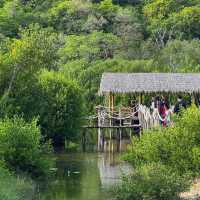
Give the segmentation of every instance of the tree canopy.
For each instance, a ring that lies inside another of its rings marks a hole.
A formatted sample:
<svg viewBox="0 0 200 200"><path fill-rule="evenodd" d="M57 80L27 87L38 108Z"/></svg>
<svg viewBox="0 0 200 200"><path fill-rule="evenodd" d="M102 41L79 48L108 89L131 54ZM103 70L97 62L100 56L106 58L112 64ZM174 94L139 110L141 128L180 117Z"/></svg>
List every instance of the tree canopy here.
<svg viewBox="0 0 200 200"><path fill-rule="evenodd" d="M14 177L6 171L6 167L15 171L20 170L33 175L43 173L46 168L46 160L39 156L43 153L41 144L50 139L54 145L63 145L65 140L75 142L79 137L79 129L82 123L83 115L93 114L95 105L102 103L103 99L97 95L102 72L200 72L200 0L58 0L0 0L0 170L0 181L2 181L2 174L6 174L8 181L12 180L16 195L9 199L22 199L18 192L18 185ZM135 144L139 146L130 155L129 161L140 162L150 159L157 162L159 158L158 167L153 163L138 170L126 181L129 185L121 190L117 199L178 199L177 194L186 187L182 178L170 168L165 166L165 162L171 163L173 167L183 172L189 169L195 172L195 168L199 170L199 150L194 140L199 140L195 134L198 129L195 123L199 121L199 109L195 118L192 108L189 112L191 118L183 118L184 122L193 132L189 131L179 122L177 127L158 132L159 134L144 135L142 139ZM5 187L0 188L0 197L9 191L5 179ZM193 119L191 127L186 123ZM169 140L177 142L174 144L170 143ZM184 158L188 155L188 160ZM151 198L147 198L150 193Z"/></svg>
<svg viewBox="0 0 200 200"><path fill-rule="evenodd" d="M101 103L101 98L98 97L98 88L102 72L198 72L200 68L199 57L199 51L200 5L198 0L187 1L159 0L93 0L89 1L83 0L63 0L59 1L47 0L43 1L27 0L2 0L0 4L0 82L1 110L0 112L2 116L23 115L27 120L31 120L35 116L45 115L38 112L38 107L42 101L40 97L44 92L50 100L51 98L56 100L61 94L63 100L65 99L67 106L70 101L60 90L54 91L54 87L58 84L63 90L69 91L73 94L75 99L77 91L77 105L81 106L79 100L79 95L83 96L83 104L87 104L85 112L93 112L95 104ZM51 110L50 104L45 104L44 108ZM59 101L60 105L56 103L58 111L63 102ZM73 120L67 118L62 121L69 120L71 125ZM55 120L53 117L47 121ZM70 87L74 89L73 93ZM74 106L74 112L77 112Z"/></svg>

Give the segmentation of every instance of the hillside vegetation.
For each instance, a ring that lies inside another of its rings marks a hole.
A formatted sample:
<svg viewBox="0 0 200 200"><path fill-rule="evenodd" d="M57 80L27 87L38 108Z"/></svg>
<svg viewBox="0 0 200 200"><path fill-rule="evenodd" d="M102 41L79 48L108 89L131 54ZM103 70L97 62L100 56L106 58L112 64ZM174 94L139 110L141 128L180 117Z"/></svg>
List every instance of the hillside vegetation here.
<svg viewBox="0 0 200 200"><path fill-rule="evenodd" d="M102 102L101 98L97 95L100 79L103 72L200 72L200 0L194 0L102 0L0 0L0 171L0 181L6 183L11 180L13 189L9 190L5 183L1 189L0 199L19 200L27 199L26 195L22 196L21 188L25 193L33 190L33 183L25 178L18 178L23 182L22 187L16 174L26 173L32 177L47 176L46 170L53 165L46 160L46 145L51 149L51 142L55 147L64 145L65 140L74 142L80 137L79 132L83 115L93 112L94 106ZM172 175L171 166L177 169L173 176L169 176L171 182L164 189L175 188L171 193L174 199L174 194L185 189L187 184L180 188L181 183L185 180L178 172L190 171L193 175L194 169L199 167L199 148L192 148L193 140L185 150L185 154L178 155L178 150L171 144L166 144L161 148L158 143L154 144L167 154L158 153L150 143L154 138L157 142L161 138L164 143L170 139L173 131L180 131L179 123L176 129L167 129L164 137L160 137L160 132L156 135L144 136L142 140L136 143L142 152L136 150L128 155L128 160L134 164L141 161L144 166L149 159L159 163L158 174ZM147 186L152 185L156 182L165 183L166 179L155 179L154 171L155 167L154 162L142 167L137 171L136 177L146 170L146 179ZM192 151L192 157L186 161L182 158L187 155L188 151ZM145 149L143 143L152 146L150 151ZM149 193L157 199L161 193ZM181 156L181 163L176 165L176 159ZM139 199L154 199L142 196L137 195ZM170 199L165 195L164 193L161 199ZM132 199L121 196L117 199ZM154 181L149 183L149 176ZM182 142L186 146L187 140ZM178 181L174 183L174 176ZM184 132L188 137L188 132ZM166 165L166 161L170 166Z"/></svg>

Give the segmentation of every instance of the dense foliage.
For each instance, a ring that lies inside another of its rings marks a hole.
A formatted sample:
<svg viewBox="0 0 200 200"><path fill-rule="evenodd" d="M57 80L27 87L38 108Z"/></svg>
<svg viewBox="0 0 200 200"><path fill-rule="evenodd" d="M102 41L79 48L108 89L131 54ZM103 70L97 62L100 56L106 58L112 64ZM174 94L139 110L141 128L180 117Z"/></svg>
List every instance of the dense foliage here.
<svg viewBox="0 0 200 200"><path fill-rule="evenodd" d="M15 39L11 42L6 42L5 47L6 51L2 53L2 59L0 62L0 74L2 74L1 85L0 83L1 88L0 92L2 96L1 101L1 109L0 113L2 117L7 116L11 117L14 115L23 115L24 119L29 121L35 117L39 117L39 121L42 128L42 133L48 138L54 139L54 135L63 135L63 137L68 134L68 139L75 138L76 135L72 136L80 125L80 121L82 110L82 99L80 90L76 83L65 76L63 76L58 71L58 53L57 55L58 48L61 42L57 34L47 29L42 29L37 25L28 28L20 31L21 39ZM53 70L50 72L46 71L48 70ZM74 128L72 132L72 127Z"/></svg>
<svg viewBox="0 0 200 200"><path fill-rule="evenodd" d="M30 113L29 119L37 115L33 107L37 107L37 95L31 98L29 93L34 85L35 79L40 70L44 68L59 71L64 71L65 75L78 81L83 88L83 95L88 105L87 107L89 112L93 111L93 106L101 101L97 95L99 82L102 72L109 71L137 72L162 71L185 72L191 71L195 72L199 71L199 31L200 23L199 0L188 1L156 0L147 1L143 0L97 0L99 1L74 0L50 1L52 0L38 1L24 1L20 0L14 1L3 0L0 5L0 74L2 78L0 80L0 94L2 95L8 92L14 108L7 108L11 113L16 112L25 114ZM151 64L144 67L144 62ZM33 109L27 109L30 105ZM36 94L41 91L35 91ZM135 67L137 61L137 67Z"/></svg>
<svg viewBox="0 0 200 200"><path fill-rule="evenodd" d="M130 155L128 152L126 159L130 161L135 166L143 164L148 164L152 162L158 162L173 168L181 174L187 173L194 174L200 174L200 162L199 158L200 152L200 108L192 107L187 110L183 112L181 117L178 117L177 121L175 122L175 126L164 129L149 131L142 136L140 140L136 139L134 140L135 148L131 150Z"/></svg>
<svg viewBox="0 0 200 200"><path fill-rule="evenodd" d="M124 158L132 164L136 169L131 177L125 177L124 182L116 189L116 199L148 199L146 200L155 199L180 199L179 193L185 190L193 177L198 177L200 173L200 109L193 106L187 110L182 112L181 116L177 117L174 126L164 129L159 129L146 132L140 139L134 137L134 148L131 148Z"/></svg>
<svg viewBox="0 0 200 200"><path fill-rule="evenodd" d="M22 156L24 150L21 145L25 147L29 145L35 149L30 138L37 133L36 122L32 122L33 118L38 118L38 125L41 129L43 140L53 139L54 144L61 143L66 139L75 141L78 137L78 130L81 124L81 117L83 109L86 114L94 111L94 105L102 103L102 99L98 96L98 89L101 76L103 72L200 72L200 31L200 0L183 0L179 1L171 0L61 0L57 1L49 0L0 0L0 105L1 131L7 134L1 135L1 144L4 148L0 152L5 159L7 165L12 168L38 173L33 166L41 164L39 158L31 161L28 155L32 149ZM135 165L143 164L148 165L150 159L168 168L173 166L179 173L189 172L193 173L199 170L198 128L195 124L199 120L192 115L192 111L187 111L192 118L187 118L185 114L182 120L187 124L187 120L194 124L185 128L182 122L178 121L175 127L164 130L158 130L154 133L145 134L141 140L135 142L138 147L127 157ZM14 115L23 117L23 119L12 119ZM40 146L38 134L35 142ZM27 138L27 142L20 139L20 137ZM30 129L30 134L24 134ZM18 138L15 142L12 137ZM19 161L24 159L23 164ZM138 172L137 177L142 173ZM178 140L182 142L176 144Z"/></svg>
<svg viewBox="0 0 200 200"><path fill-rule="evenodd" d="M33 180L38 180L38 178L47 178L50 174L50 169L53 165L53 160L50 159L49 156L51 152L51 147L50 143L45 143L41 144L42 137L39 129L37 126L37 121L35 120L29 123L25 122L23 118L15 117L11 119L7 118L0 120L0 186L0 199L9 200L30 200L34 198L36 186Z"/></svg>
<svg viewBox="0 0 200 200"><path fill-rule="evenodd" d="M28 173L35 178L44 175L48 173L51 166L51 162L47 161L46 155L44 154L42 146L40 143L41 141L41 134L39 129L37 126L36 122L38 121L34 120L30 123L26 123L23 119L14 117L14 119L5 119L0 121L0 159L4 161L6 167L17 172L24 172Z"/></svg>
<svg viewBox="0 0 200 200"><path fill-rule="evenodd" d="M160 200L158 199L167 200L176 200L180 199L179 194L180 192L184 191L188 188L189 184L187 177L180 177L175 171L157 163L155 164L145 165L140 168L135 170L131 176L124 177L121 185L117 186L114 191L115 199L120 200L142 200L140 199L147 200Z"/></svg>
<svg viewBox="0 0 200 200"><path fill-rule="evenodd" d="M81 92L79 88L76 83L72 81L67 79L64 75L58 72L54 72L42 71L39 77L40 97L39 103L38 107L39 109L38 113L40 117L39 120L40 126L41 124L42 131L46 137L53 140L55 145L61 145L65 140L72 140L77 139L80 123L81 125L82 107L82 99Z"/></svg>

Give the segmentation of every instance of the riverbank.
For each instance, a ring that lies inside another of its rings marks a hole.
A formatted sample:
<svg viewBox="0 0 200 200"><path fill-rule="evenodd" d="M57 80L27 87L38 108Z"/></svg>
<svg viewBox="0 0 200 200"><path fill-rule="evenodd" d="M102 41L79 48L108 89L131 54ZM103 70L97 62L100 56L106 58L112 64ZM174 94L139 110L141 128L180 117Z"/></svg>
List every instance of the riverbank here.
<svg viewBox="0 0 200 200"><path fill-rule="evenodd" d="M180 197L185 200L200 200L200 179L196 179L192 185L190 190L187 192L181 193Z"/></svg>

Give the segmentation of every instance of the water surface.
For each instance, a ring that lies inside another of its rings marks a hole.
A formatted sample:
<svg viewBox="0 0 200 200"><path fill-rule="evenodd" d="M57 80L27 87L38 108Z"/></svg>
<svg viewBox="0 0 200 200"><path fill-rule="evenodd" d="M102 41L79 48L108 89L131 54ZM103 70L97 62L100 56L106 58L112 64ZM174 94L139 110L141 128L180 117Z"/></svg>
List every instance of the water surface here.
<svg viewBox="0 0 200 200"><path fill-rule="evenodd" d="M119 160L120 153L107 151L103 153L82 153L84 152L76 153L61 153L55 155L56 159L56 166L57 170L55 173L55 178L48 182L44 183L40 186L38 195L40 200L102 200L111 199L110 195L107 190L113 185L117 184L120 180L122 173L128 173L131 171L131 167L126 163Z"/></svg>

